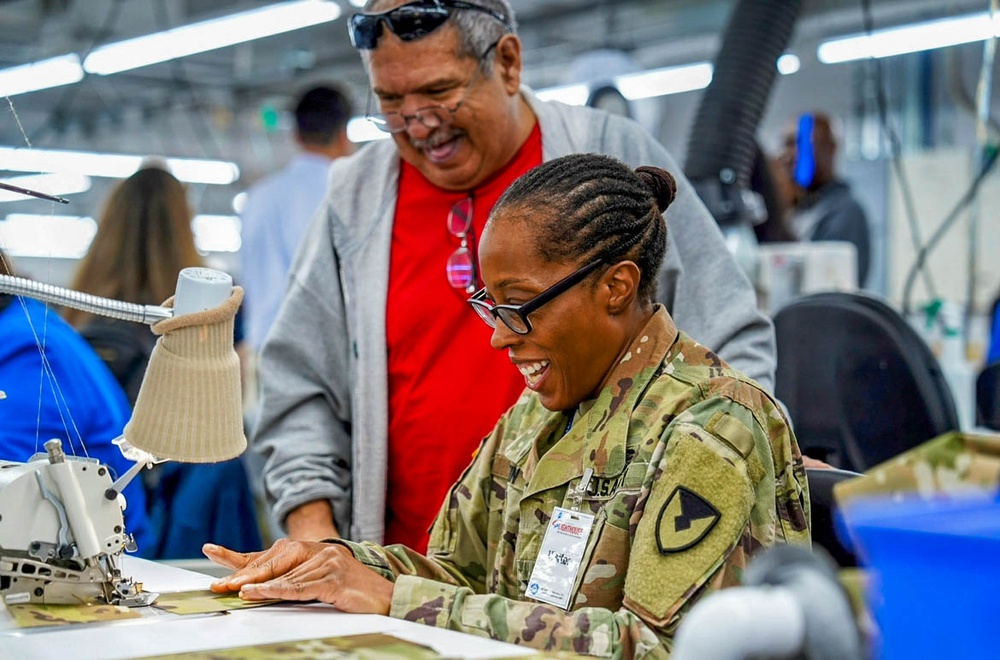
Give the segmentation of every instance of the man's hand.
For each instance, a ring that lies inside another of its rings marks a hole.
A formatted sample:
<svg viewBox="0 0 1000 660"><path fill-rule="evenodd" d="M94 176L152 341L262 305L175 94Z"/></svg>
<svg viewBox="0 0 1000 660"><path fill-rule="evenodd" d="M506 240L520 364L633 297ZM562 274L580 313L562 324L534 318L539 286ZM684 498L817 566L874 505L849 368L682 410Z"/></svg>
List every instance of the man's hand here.
<svg viewBox="0 0 1000 660"><path fill-rule="evenodd" d="M345 612L358 613L389 614L394 584L377 574L355 559L348 548L342 545L295 541L280 539L268 550L251 553L239 553L208 543L202 548L205 555L216 563L236 570L235 573L212 584L211 590L221 593L239 591L240 597L249 600L279 599L304 601L317 600L328 603Z"/></svg>
<svg viewBox="0 0 1000 660"><path fill-rule="evenodd" d="M289 537L294 540L311 541L318 541L329 538L339 538L340 536L334 522L330 503L326 500L317 500L305 504L293 510L286 516L285 523Z"/></svg>

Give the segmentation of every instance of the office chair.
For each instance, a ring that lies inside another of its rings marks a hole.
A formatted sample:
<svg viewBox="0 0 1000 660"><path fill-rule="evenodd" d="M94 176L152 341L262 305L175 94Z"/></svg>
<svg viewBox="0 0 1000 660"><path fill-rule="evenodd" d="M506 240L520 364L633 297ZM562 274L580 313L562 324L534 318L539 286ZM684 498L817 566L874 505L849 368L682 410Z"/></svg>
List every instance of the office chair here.
<svg viewBox="0 0 1000 660"><path fill-rule="evenodd" d="M990 429L1000 431L1000 362L995 362L982 370L977 379L977 406L981 425Z"/></svg>
<svg viewBox="0 0 1000 660"><path fill-rule="evenodd" d="M837 469L806 468L807 479L811 505L811 527L813 545L823 548L840 568L849 568L858 566L857 559L852 549L840 539L837 533L837 524L836 517L837 505L834 498L833 489L836 484L842 481L862 476L855 472Z"/></svg>
<svg viewBox="0 0 1000 660"><path fill-rule="evenodd" d="M936 360L925 343L898 313L881 301L867 294L838 292L808 295L780 309L774 317L777 343L777 365L775 393L788 409L802 451L846 469L861 472L925 441L959 427L953 398Z"/></svg>

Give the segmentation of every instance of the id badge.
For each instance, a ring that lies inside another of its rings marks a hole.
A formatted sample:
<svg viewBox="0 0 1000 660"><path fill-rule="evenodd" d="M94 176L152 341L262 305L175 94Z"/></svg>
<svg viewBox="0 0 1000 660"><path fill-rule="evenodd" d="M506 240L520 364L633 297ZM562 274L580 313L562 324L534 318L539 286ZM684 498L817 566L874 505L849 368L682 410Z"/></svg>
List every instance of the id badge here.
<svg viewBox="0 0 1000 660"><path fill-rule="evenodd" d="M527 597L565 609L569 603L594 521L594 515L583 513L560 507L556 507L543 539L541 547L528 583Z"/></svg>

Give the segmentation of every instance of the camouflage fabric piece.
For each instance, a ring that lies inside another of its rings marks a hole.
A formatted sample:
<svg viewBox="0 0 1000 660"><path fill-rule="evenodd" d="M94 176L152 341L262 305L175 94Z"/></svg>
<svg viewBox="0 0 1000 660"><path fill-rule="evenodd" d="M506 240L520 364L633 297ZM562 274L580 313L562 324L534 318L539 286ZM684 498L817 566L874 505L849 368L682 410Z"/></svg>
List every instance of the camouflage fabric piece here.
<svg viewBox="0 0 1000 660"><path fill-rule="evenodd" d="M258 607L281 602L277 599L251 601L242 599L236 593L220 594L207 590L195 590L189 591L161 593L151 605L155 608L181 615L211 613Z"/></svg>
<svg viewBox="0 0 1000 660"><path fill-rule="evenodd" d="M265 660L273 658L296 660L334 659L341 660L431 660L443 657L432 649L415 643L382 633L369 633L348 636L296 641L222 649L153 656L141 660Z"/></svg>
<svg viewBox="0 0 1000 660"><path fill-rule="evenodd" d="M127 607L103 604L89 605L25 603L6 606L19 628L47 627L121 620L141 617L140 612Z"/></svg>
<svg viewBox="0 0 1000 660"><path fill-rule="evenodd" d="M842 509L848 509L850 504L858 499L881 496L896 502L910 501L915 498L948 497L991 494L1000 489L1000 435L987 435L953 432L938 437L868 470L863 476L836 484L834 490L835 498Z"/></svg>
<svg viewBox="0 0 1000 660"><path fill-rule="evenodd" d="M706 592L738 583L751 553L779 542L809 544L809 502L801 455L780 408L756 384L731 371L717 356L678 331L667 313L659 307L613 373L600 397L578 410L568 433L568 414L545 410L530 391L502 418L450 494L433 527L427 558L404 547L345 542L359 560L396 582L390 615L549 651L568 651L604 657L666 657L680 617ZM554 507L573 507L573 495L587 467L594 470L581 509L596 516L568 610L530 600L525 591Z"/></svg>

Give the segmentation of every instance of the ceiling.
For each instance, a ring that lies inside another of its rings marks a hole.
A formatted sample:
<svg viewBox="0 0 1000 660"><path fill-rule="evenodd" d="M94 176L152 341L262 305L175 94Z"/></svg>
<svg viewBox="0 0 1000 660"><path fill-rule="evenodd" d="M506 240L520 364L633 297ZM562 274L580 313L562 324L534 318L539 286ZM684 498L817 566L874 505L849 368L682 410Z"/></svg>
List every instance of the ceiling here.
<svg viewBox="0 0 1000 660"><path fill-rule="evenodd" d="M294 94L306 84L328 79L345 85L357 104L362 105L368 89L357 53L350 47L343 17L331 23L105 77L89 75L79 84L10 97L9 108L0 106L0 145L41 147L232 159L240 165L244 176L226 190L194 190L203 212L225 213L227 200L257 177L281 165L290 150L286 132L263 126L262 109L285 110ZM728 0L512 0L525 48L525 82L539 88L566 82L568 67L578 55L599 48L623 49L644 69L712 58L733 3ZM0 69L72 52L83 55L98 45L265 5L272 0L0 0ZM821 37L861 31L861 0L806 0L792 46L807 55ZM986 8L987 0L871 0L876 24L890 24ZM73 198L79 213L94 213L109 184L104 181L87 194ZM5 204L0 214L34 202ZM342 0L345 15L359 11ZM0 161L0 179L8 175Z"/></svg>

